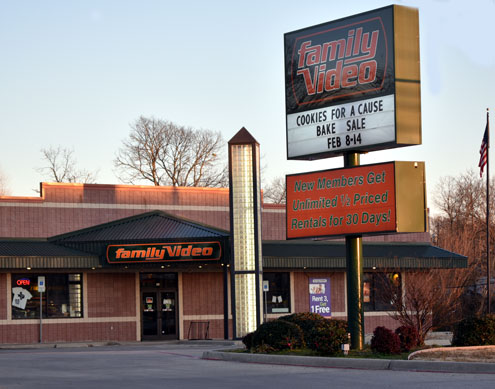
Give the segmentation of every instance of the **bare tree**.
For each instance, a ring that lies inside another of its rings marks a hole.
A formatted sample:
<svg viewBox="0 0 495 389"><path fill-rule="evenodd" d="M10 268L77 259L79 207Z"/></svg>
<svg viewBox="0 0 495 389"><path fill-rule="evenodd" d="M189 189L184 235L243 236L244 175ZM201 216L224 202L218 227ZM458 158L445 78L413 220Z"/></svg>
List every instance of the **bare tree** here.
<svg viewBox="0 0 495 389"><path fill-rule="evenodd" d="M0 196L5 196L10 195L10 189L8 183L8 179L6 175L4 174L2 170L0 170Z"/></svg>
<svg viewBox="0 0 495 389"><path fill-rule="evenodd" d="M443 177L437 186L434 201L438 208L442 213L442 217L448 221L449 227L452 230L469 228L482 222L486 214L485 189L483 183L471 169L465 173L457 177Z"/></svg>
<svg viewBox="0 0 495 389"><path fill-rule="evenodd" d="M177 125L171 122L153 118L148 118L141 116L131 127L131 131L128 139L124 141L114 161L118 177L121 181L132 184L143 180L152 182L156 186L164 185L179 186L201 186L216 187L228 185L227 167L221 156L225 145L220 133L207 130L195 130L191 128Z"/></svg>
<svg viewBox="0 0 495 389"><path fill-rule="evenodd" d="M270 184L265 187L263 192L264 202L272 203L277 204L286 204L286 182L285 177L277 177L272 180Z"/></svg>
<svg viewBox="0 0 495 389"><path fill-rule="evenodd" d="M79 170L76 166L78 161L75 158L73 149L63 148L60 145L56 147L50 146L51 147L41 149L42 156L45 166L34 169L39 173L43 175L44 179L55 182L82 183L95 183L98 172L91 172L83 169Z"/></svg>
<svg viewBox="0 0 495 389"><path fill-rule="evenodd" d="M455 271L463 274L463 282L457 281L452 277L450 284L445 287L452 289L456 283L461 292L457 301L462 304L462 316L478 315L484 312L487 306L486 275L486 208L486 188L483 181L476 172L469 170L459 176L442 178L437 186L434 201L441 214L432 218L430 224L433 244L448 250L464 255L468 257L468 268ZM439 308L433 314L434 326L441 325L447 315ZM493 248L494 242L495 226L492 222L490 226L491 244ZM490 208L493 212L494 207L493 196L490 202ZM490 187L494 190L492 181ZM426 280L423 284L427 284Z"/></svg>
<svg viewBox="0 0 495 389"><path fill-rule="evenodd" d="M416 328L420 338L418 343L423 344L427 334L434 327L450 326L463 317L461 297L465 290L469 273L464 269L432 269L419 272L411 272L405 273L406 277L403 284L391 282L385 274L378 279L377 292L382 300L390 302L394 309L388 314L403 325Z"/></svg>
<svg viewBox="0 0 495 389"><path fill-rule="evenodd" d="M482 295L486 295L486 290L478 287L483 277L486 284L486 210L486 187L484 181L480 179L478 174L470 170L456 177L447 177L442 179L437 187L435 198L435 202L441 214L431 219L432 240L434 244L445 249L459 253L468 257L469 286L463 298L465 305L465 314L470 315L481 313L486 307L486 299ZM491 246L495 245L495 225L492 220L490 227ZM493 195L489 204L492 215L495 208ZM490 190L493 194L494 186L493 181L490 181ZM471 299L465 298L471 296Z"/></svg>

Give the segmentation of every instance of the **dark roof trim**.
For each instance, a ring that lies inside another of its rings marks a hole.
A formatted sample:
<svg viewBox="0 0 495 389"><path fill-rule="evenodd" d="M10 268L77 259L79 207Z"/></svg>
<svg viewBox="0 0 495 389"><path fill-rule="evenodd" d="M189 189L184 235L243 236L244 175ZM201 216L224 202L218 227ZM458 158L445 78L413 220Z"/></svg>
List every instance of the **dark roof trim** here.
<svg viewBox="0 0 495 389"><path fill-rule="evenodd" d="M464 268L468 267L465 259L459 258L451 258L449 259L437 258L374 258L365 257L363 263L363 270L386 269L430 269L434 268L443 269ZM263 268L268 269L323 269L346 270L346 258L331 257L263 257Z"/></svg>
<svg viewBox="0 0 495 389"><path fill-rule="evenodd" d="M401 243L393 242L363 242L363 269L404 269L439 268L446 269L467 267L467 257L434 246L425 242L407 242ZM316 241L302 240L292 241L263 241L263 264L264 268L325 269L346 269L346 258L345 241Z"/></svg>
<svg viewBox="0 0 495 389"><path fill-rule="evenodd" d="M98 267L100 263L98 256L95 256L82 251L54 244L49 242L45 239L0 239L0 269L25 269L29 267L33 269L67 269L72 268L77 269Z"/></svg>
<svg viewBox="0 0 495 389"><path fill-rule="evenodd" d="M6 240L0 240L0 258L11 257L81 257L92 256L86 252L48 242L46 239L14 239Z"/></svg>
<svg viewBox="0 0 495 389"><path fill-rule="evenodd" d="M36 256L29 256L17 257L14 256L10 257L0 257L0 269L24 269L31 268L32 270L43 269L88 269L100 267L100 259L96 256L87 256L77 257L73 256L69 257L60 257L52 256L48 257Z"/></svg>

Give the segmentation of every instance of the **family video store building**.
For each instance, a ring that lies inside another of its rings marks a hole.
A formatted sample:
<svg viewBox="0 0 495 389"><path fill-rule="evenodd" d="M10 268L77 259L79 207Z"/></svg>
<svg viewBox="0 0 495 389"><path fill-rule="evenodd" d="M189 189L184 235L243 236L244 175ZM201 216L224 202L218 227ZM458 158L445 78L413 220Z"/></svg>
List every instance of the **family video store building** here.
<svg viewBox="0 0 495 389"><path fill-rule="evenodd" d="M129 341L177 339L233 338L230 270L229 189L42 183L40 197L0 197L0 342L4 344L46 342ZM345 243L340 241L285 240L285 205L262 204L262 249L263 279L270 282L266 298L267 319L297 312L316 311L333 318L346 319ZM432 246L427 233L374 236L364 241L365 332L370 334L378 324L393 328L399 325L386 313L392 308L374 294L375 277L393 269L402 284L407 283L407 273L420 268L453 268L466 266L466 258ZM45 291L40 293L39 282L44 276ZM40 308L42 313L40 330Z"/></svg>

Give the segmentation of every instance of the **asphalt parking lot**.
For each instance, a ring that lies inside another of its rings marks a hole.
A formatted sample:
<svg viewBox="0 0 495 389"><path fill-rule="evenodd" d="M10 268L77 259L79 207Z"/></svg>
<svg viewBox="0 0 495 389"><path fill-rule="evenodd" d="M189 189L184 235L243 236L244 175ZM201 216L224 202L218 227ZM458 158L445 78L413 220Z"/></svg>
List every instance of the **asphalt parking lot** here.
<svg viewBox="0 0 495 389"><path fill-rule="evenodd" d="M422 369L412 370L404 367L392 368L386 362L379 366L367 361L368 365L323 365L317 366L315 361L307 358L287 360L262 355L255 359L241 361L231 357L249 354L229 353L217 350L240 347L229 342L172 342L142 343L113 345L77 345L65 344L36 347L30 346L0 349L0 388L145 388L149 387L184 388L250 388L255 387L286 388L303 388L354 387L366 385L366 388L384 388L388 387L421 388L427 387L464 388L476 383L477 388L493 388L495 384L495 373L463 370L461 364L456 371L432 371L433 364L424 365ZM410 361L397 361L405 363Z"/></svg>

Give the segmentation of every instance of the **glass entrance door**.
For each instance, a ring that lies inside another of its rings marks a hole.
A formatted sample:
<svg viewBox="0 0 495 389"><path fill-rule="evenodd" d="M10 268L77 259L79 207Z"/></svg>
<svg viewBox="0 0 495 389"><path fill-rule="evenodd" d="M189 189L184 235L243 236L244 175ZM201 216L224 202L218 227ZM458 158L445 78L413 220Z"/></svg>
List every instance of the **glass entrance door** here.
<svg viewBox="0 0 495 389"><path fill-rule="evenodd" d="M161 308L161 336L166 337L177 338L176 307L176 292L160 292Z"/></svg>
<svg viewBox="0 0 495 389"><path fill-rule="evenodd" d="M150 339L178 339L177 326L176 291L142 291L142 334L143 340Z"/></svg>
<svg viewBox="0 0 495 389"><path fill-rule="evenodd" d="M157 292L142 292L142 333L143 337L155 337L158 335L157 326L158 322L157 299Z"/></svg>

